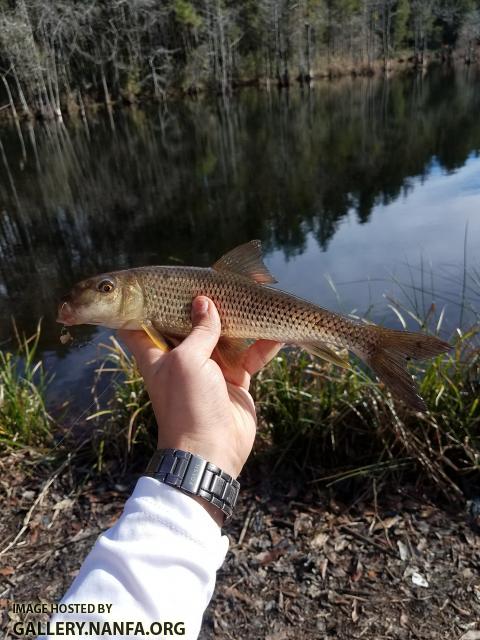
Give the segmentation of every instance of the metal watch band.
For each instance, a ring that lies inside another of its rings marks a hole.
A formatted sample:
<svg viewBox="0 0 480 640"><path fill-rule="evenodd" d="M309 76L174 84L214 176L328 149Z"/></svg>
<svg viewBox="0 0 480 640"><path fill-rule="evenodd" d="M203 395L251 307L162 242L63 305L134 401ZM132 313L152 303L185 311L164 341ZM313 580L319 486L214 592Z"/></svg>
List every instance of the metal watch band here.
<svg viewBox="0 0 480 640"><path fill-rule="evenodd" d="M192 453L176 449L158 449L153 455L146 469L146 474L164 483L177 488L188 494L199 496L215 506L225 514L225 522L231 517L239 493L240 485L238 481L215 465Z"/></svg>

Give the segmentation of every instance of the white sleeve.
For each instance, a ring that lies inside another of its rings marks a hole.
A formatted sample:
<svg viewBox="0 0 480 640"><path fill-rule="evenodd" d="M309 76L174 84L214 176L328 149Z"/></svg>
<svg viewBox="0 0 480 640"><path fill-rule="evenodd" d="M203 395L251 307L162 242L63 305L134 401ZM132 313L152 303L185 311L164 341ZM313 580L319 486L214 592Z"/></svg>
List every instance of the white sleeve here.
<svg viewBox="0 0 480 640"><path fill-rule="evenodd" d="M115 627L113 623L127 622L144 624L145 637L170 638L178 635L194 640L199 634L203 614L211 598L215 584L216 572L223 562L228 549L228 539L204 508L189 496L152 478L142 476L115 525L100 536L81 567L78 575L59 606L59 612L53 616L43 638L52 638L59 622L86 623L83 627L75 624L75 637L89 638L102 637L119 638L123 636L142 637L141 627ZM109 612L103 607L99 604L112 605ZM164 624L177 625L177 633L173 634L174 628ZM107 623L106 627L96 626Z"/></svg>

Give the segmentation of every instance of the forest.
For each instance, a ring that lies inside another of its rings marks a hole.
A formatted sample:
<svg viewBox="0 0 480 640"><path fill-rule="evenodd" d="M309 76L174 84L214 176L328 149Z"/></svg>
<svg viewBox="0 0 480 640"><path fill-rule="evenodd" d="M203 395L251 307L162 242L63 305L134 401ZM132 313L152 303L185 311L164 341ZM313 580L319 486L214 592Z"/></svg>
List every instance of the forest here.
<svg viewBox="0 0 480 640"><path fill-rule="evenodd" d="M65 112L83 111L87 103L103 102L108 107L118 100L131 103L143 98L163 99L172 92L196 94L201 89L226 94L241 84L267 82L287 86L297 81L308 82L314 78L348 74L366 75L389 70L402 64L421 68L434 58L446 64L456 58L468 64L475 61L480 37L480 0L241 0L0 0L0 69L3 109L11 108L15 117L37 115L61 118Z"/></svg>

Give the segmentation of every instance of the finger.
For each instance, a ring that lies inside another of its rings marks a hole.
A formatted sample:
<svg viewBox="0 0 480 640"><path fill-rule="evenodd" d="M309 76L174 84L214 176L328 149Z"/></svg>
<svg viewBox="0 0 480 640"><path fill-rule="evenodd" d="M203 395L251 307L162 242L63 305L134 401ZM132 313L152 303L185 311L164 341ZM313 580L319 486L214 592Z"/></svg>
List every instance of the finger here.
<svg viewBox="0 0 480 640"><path fill-rule="evenodd" d="M192 322L193 328L191 332L177 348L178 351L191 353L201 357L205 360L209 359L220 337L221 327L220 317L214 303L208 298L204 296L199 296L193 300L192 307Z"/></svg>
<svg viewBox="0 0 480 640"><path fill-rule="evenodd" d="M157 365L162 357L167 354L156 347L152 341L144 331L124 330L119 330L118 335L135 357L139 368L143 375Z"/></svg>
<svg viewBox="0 0 480 640"><path fill-rule="evenodd" d="M279 351L284 345L283 343L269 340L258 340L246 351L243 362L245 370L251 375L257 372L267 364Z"/></svg>

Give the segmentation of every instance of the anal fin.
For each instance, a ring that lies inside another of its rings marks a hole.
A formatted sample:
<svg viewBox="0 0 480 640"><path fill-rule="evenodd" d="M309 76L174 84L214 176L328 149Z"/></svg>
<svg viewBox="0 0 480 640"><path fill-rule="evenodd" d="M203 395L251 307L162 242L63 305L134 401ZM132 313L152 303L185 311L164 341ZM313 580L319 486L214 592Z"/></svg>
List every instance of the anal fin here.
<svg viewBox="0 0 480 640"><path fill-rule="evenodd" d="M310 342L308 343L302 343L298 345L306 351L313 355L322 359L330 363L346 369L351 369L348 357L348 351L344 350L340 351L335 350L333 347L325 343L319 342Z"/></svg>

